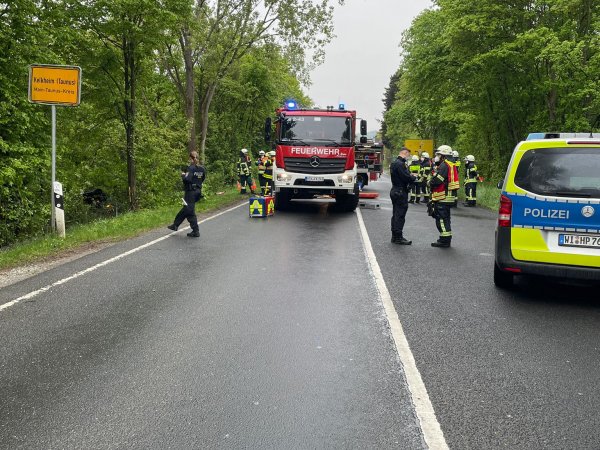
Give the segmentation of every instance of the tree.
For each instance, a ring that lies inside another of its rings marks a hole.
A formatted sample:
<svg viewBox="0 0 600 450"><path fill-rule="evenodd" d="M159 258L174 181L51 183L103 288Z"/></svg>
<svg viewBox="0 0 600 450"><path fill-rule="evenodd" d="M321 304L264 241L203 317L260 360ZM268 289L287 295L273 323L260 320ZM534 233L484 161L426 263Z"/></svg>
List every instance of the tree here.
<svg viewBox="0 0 600 450"><path fill-rule="evenodd" d="M80 17L85 27L95 33L111 51L107 56L113 64L119 60L119 77L113 71L107 70L108 64L102 68L107 77L115 85L121 102L117 107L126 137L125 150L127 161L128 195L131 208L136 210L138 203L136 168L135 141L137 101L137 81L145 59L151 58L164 39L164 31L176 19L170 8L174 3L155 0L88 0L82 3Z"/></svg>
<svg viewBox="0 0 600 450"><path fill-rule="evenodd" d="M195 6L194 27L187 22L182 23L179 35L180 52L183 57L185 77L180 75L176 66L171 66L169 71L180 92L185 96L184 104L190 127L190 148L195 148L196 128L198 124L200 137L199 150L203 159L205 150L209 120L209 110L219 84L238 62L255 46L271 42L280 42L284 45L286 57L299 74L306 74L305 54L307 50L313 51L317 62L322 58L322 48L333 37L332 18L333 7L329 5L329 0L312 1L308 0L291 0L284 2L269 0L198 0ZM191 115L195 114L193 91L199 104L199 121ZM169 55L173 55L173 49L168 49Z"/></svg>

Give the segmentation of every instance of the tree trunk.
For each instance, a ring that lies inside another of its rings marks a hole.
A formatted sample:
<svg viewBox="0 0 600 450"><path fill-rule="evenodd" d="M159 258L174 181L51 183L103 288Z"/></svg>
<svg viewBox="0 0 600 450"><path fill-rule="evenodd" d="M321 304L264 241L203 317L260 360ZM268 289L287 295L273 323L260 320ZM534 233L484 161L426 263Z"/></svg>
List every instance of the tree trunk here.
<svg viewBox="0 0 600 450"><path fill-rule="evenodd" d="M216 81L208 85L205 92L202 95L200 105L200 142L199 155L201 160L204 161L205 155L205 150L207 131L208 131L209 117L208 112L209 114L210 105L214 96L216 89L217 85Z"/></svg>
<svg viewBox="0 0 600 450"><path fill-rule="evenodd" d="M185 70L185 78L186 82L185 87L185 113L188 125L189 140L188 143L188 152L195 151L197 148L197 133L195 112L195 94L194 71L194 65L190 31L188 27L182 29L180 37L180 43L183 55Z"/></svg>
<svg viewBox="0 0 600 450"><path fill-rule="evenodd" d="M136 174L135 151L134 145L135 141L135 68L134 43L127 35L123 35L123 42L124 72L124 90L125 94L124 103L124 124L126 135L126 148L127 162L128 184L128 196L131 209L136 210L138 206L136 187Z"/></svg>

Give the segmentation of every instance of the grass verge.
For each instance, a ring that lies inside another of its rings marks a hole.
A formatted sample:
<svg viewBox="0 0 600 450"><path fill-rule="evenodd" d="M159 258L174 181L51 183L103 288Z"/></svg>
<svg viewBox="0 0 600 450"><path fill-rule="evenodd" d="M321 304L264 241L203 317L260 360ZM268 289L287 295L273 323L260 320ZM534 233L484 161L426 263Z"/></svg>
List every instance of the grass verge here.
<svg viewBox="0 0 600 450"><path fill-rule="evenodd" d="M106 242L115 242L136 236L142 233L168 224L172 222L180 206L173 206L156 209L129 212L116 217L99 220L88 224L74 226L67 229L65 238L50 235L38 237L13 245L5 249L0 250L0 269L6 269L30 263L41 261L84 246L91 243ZM199 213L210 211L239 201L241 196L235 188L227 188L222 195L213 195L197 203L195 210Z"/></svg>
<svg viewBox="0 0 600 450"><path fill-rule="evenodd" d="M498 210L499 206L500 195L501 191L498 189L496 184L484 182L482 183L478 183L477 188L477 205L485 207L491 210Z"/></svg>

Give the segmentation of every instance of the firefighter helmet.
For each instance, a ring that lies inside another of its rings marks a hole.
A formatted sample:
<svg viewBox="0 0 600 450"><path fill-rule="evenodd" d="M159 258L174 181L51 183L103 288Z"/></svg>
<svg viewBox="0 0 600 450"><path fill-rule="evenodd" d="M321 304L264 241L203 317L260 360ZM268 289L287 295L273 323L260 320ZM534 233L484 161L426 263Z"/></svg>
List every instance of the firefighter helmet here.
<svg viewBox="0 0 600 450"><path fill-rule="evenodd" d="M416 155L412 155L412 161L418 161L419 159L420 158Z"/></svg>
<svg viewBox="0 0 600 450"><path fill-rule="evenodd" d="M472 155L468 155L465 157L465 161L472 162L476 161L475 160L475 157Z"/></svg>
<svg viewBox="0 0 600 450"><path fill-rule="evenodd" d="M448 156L452 156L453 152L452 154L453 151L451 147L447 145L442 145L438 147L435 153L436 153L436 155Z"/></svg>
<svg viewBox="0 0 600 450"><path fill-rule="evenodd" d="M247 154L248 152L249 151L245 148L242 148L241 151L242 153Z"/></svg>
<svg viewBox="0 0 600 450"><path fill-rule="evenodd" d="M274 151L270 151L269 154L269 156L276 156L276 152Z"/></svg>
<svg viewBox="0 0 600 450"><path fill-rule="evenodd" d="M430 156L428 152L422 152L421 155L424 158L430 158Z"/></svg>
<svg viewBox="0 0 600 450"><path fill-rule="evenodd" d="M265 153L262 149L260 152L259 150L259 155L262 156L266 155L265 154Z"/></svg>
<svg viewBox="0 0 600 450"><path fill-rule="evenodd" d="M452 156L456 158L459 158L459 152L455 150L452 151Z"/></svg>

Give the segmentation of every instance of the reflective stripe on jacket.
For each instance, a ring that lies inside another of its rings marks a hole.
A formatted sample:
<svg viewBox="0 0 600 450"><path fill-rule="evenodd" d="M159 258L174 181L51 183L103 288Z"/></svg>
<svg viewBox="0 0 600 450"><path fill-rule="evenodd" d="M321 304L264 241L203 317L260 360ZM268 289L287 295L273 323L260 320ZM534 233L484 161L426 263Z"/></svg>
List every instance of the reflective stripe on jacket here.
<svg viewBox="0 0 600 450"><path fill-rule="evenodd" d="M454 190L458 190L460 186L459 183L459 175L458 168L455 162L450 162L452 161L444 160L448 165L450 169L448 172L448 190L452 191Z"/></svg>
<svg viewBox="0 0 600 450"><path fill-rule="evenodd" d="M263 176L267 179L273 179L273 169L274 163L272 159L267 158L265 162L265 170Z"/></svg>
<svg viewBox="0 0 600 450"><path fill-rule="evenodd" d="M475 163L470 162L465 166L466 172L466 183L472 183L477 182L477 178L478 174L477 171L477 167Z"/></svg>

